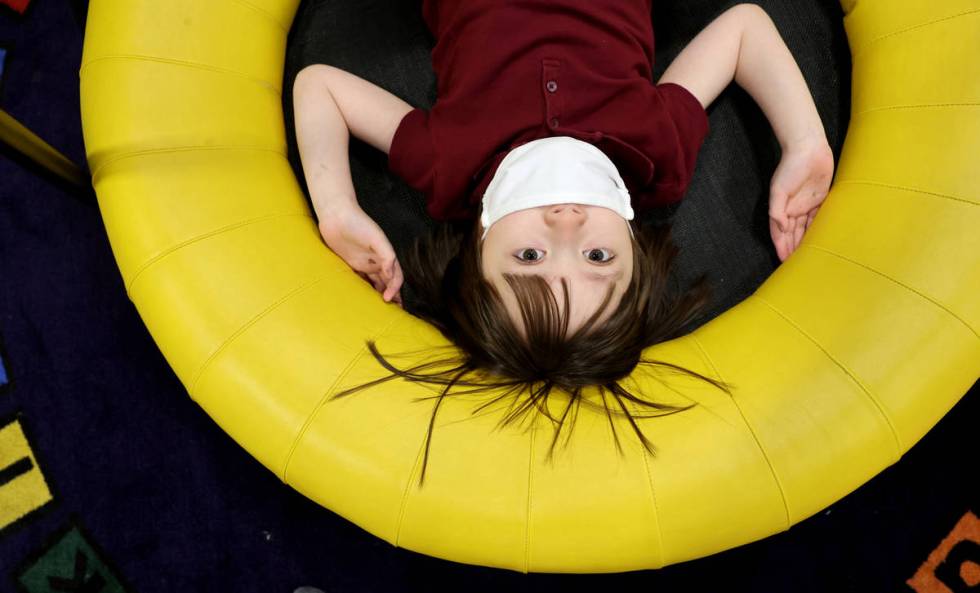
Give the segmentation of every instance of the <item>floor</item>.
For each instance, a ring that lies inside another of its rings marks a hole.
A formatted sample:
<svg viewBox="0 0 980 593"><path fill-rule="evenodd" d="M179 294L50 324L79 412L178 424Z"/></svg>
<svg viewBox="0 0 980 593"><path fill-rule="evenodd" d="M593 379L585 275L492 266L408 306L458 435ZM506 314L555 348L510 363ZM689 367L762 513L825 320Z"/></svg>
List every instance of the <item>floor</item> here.
<svg viewBox="0 0 980 593"><path fill-rule="evenodd" d="M980 494L976 432L980 389L976 386L901 460L834 505L782 533L709 557L656 570L608 575L529 575L444 561L394 547L298 494L249 456L190 399L150 337L123 288L93 194L64 185L5 150L0 161L0 591L114 591L171 593L178 591L289 592L308 586L325 592L424 591L445 588L470 591L581 590L592 588L621 591L882 592L967 592L980 587ZM6 50L0 106L78 164L86 164L79 115L78 79L86 6L84 1L34 0L24 16L0 5L0 46Z"/></svg>

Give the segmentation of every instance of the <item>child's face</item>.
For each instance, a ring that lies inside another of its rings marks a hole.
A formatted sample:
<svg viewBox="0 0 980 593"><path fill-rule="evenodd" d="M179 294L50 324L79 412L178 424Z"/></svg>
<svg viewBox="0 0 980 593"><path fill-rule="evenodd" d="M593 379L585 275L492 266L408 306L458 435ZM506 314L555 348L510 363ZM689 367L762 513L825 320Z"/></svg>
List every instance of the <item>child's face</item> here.
<svg viewBox="0 0 980 593"><path fill-rule="evenodd" d="M610 302L599 319L600 323L611 315L632 278L633 268L633 250L628 222L614 211L603 207L568 203L548 205L516 211L506 215L492 224L482 244L481 259L484 275L501 293L511 318L523 334L523 325L516 298L503 277L503 273L541 274L548 282L560 308L564 302L560 277L567 277L571 307L568 333L574 332L594 313L612 282L615 286ZM483 234L482 224L478 233Z"/></svg>

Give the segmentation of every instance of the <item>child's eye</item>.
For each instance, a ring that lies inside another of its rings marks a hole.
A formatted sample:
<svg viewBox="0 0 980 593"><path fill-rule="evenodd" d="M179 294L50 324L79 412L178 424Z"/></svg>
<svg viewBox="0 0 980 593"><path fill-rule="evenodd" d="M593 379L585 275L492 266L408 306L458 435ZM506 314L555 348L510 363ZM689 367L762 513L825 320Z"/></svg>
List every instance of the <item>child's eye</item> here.
<svg viewBox="0 0 980 593"><path fill-rule="evenodd" d="M590 261L602 264L607 264L617 257L612 255L606 259L602 259L602 252L608 252L611 254L608 249L594 248L596 249L587 250L583 252ZM521 263L525 263L540 261L542 256L533 256L530 260L524 256L529 253L533 254L540 251L534 248L525 248L519 252L517 258Z"/></svg>
<svg viewBox="0 0 980 593"><path fill-rule="evenodd" d="M532 261L536 261L540 260L540 256L536 256L531 259L527 259L523 256L528 253L535 253L541 251L533 248L525 248L518 252L520 254L516 257L520 262L525 263Z"/></svg>
<svg viewBox="0 0 980 593"><path fill-rule="evenodd" d="M596 248L586 251L588 259L591 261L596 261L604 264L609 262L613 260L617 256L610 254L610 258L603 260L601 255L603 251L609 251L600 248ZM600 259L596 259L591 256L596 253L599 252L598 258Z"/></svg>

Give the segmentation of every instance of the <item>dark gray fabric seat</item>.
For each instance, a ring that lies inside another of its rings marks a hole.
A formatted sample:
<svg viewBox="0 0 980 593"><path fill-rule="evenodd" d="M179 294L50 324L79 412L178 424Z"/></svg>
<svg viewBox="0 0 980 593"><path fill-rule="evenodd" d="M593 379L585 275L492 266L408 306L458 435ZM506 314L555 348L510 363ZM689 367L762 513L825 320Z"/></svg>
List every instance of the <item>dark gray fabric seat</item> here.
<svg viewBox="0 0 980 593"><path fill-rule="evenodd" d="M770 237L768 225L768 184L780 158L779 144L763 112L746 92L733 82L708 109L710 130L698 158L694 179L684 199L675 206L637 213L638 220L672 225L674 241L680 249L672 275L683 287L705 272L713 289L711 304L690 327L692 331L753 293L780 263ZM307 64L322 63L337 66L385 88L414 106L430 108L436 99L436 81L429 54L435 42L421 17L421 0L303 0L289 37L285 66L283 103L290 159L300 183L305 184L295 139L291 87L296 74ZM850 112L850 55L842 20L843 14L837 0L773 0L757 2L767 11L797 61L816 103L837 162L844 139ZM360 205L386 233L400 258L417 235L436 226L426 213L424 197L387 170L387 155L353 137L350 143L351 173ZM654 0L655 57L653 81L657 80L675 56L707 23L736 2L711 0ZM414 296L408 284L401 290L406 310L412 311Z"/></svg>

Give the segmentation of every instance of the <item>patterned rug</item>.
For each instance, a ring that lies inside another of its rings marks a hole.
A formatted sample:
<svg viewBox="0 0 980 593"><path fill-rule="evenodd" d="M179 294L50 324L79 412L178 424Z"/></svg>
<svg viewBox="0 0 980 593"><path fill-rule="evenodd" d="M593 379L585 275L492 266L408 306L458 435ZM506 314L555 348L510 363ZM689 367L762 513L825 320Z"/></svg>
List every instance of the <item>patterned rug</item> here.
<svg viewBox="0 0 980 593"><path fill-rule="evenodd" d="M871 592L960 593L980 590L980 449L977 438L980 398L978 385L898 462L831 507L781 533L713 556L656 570L608 575L528 575L440 560L395 547L295 492L240 448L188 396L155 345L125 293L93 195L54 181L7 149L0 149L0 354L0 592L293 592L512 591L611 589L619 591ZM86 3L36 0L23 15L0 5L0 46L7 49L0 95L0 106L79 165L85 162L79 117L78 80ZM304 2L305 10L355 6L350 2ZM372 1L371 5L397 11L396 0ZM686 14L678 0L671 14Z"/></svg>

